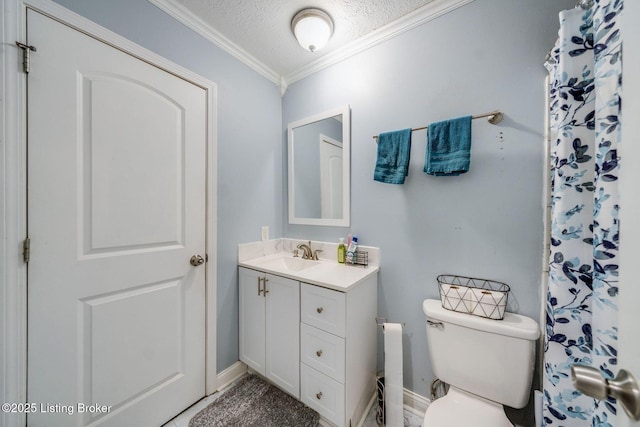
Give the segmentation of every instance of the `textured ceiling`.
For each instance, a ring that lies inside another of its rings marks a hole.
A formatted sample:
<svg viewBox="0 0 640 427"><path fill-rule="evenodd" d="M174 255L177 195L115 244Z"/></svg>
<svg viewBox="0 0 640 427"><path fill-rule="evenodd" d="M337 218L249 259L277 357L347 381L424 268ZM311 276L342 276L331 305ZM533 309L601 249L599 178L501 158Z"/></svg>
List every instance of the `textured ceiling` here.
<svg viewBox="0 0 640 427"><path fill-rule="evenodd" d="M215 30L278 74L284 76L294 73L301 68L350 43L425 6L433 0L173 0ZM290 29L291 18L300 10L309 7L315 7L326 11L334 20L334 34L326 47L317 52L311 53L301 48L297 43Z"/></svg>

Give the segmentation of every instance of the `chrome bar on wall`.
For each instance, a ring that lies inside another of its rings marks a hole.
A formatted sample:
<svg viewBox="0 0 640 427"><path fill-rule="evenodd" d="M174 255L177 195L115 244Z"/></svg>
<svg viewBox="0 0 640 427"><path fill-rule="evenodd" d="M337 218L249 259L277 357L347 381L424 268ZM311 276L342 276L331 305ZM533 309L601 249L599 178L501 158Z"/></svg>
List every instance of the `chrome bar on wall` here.
<svg viewBox="0 0 640 427"><path fill-rule="evenodd" d="M504 114L500 111L496 110L491 112L484 113L472 116L472 119L477 119L481 118L488 117L488 122L495 125L499 123L503 120ZM423 130L428 128L428 126L422 126L424 127L413 128L411 129L412 133L414 131ZM378 136L372 136L377 143Z"/></svg>

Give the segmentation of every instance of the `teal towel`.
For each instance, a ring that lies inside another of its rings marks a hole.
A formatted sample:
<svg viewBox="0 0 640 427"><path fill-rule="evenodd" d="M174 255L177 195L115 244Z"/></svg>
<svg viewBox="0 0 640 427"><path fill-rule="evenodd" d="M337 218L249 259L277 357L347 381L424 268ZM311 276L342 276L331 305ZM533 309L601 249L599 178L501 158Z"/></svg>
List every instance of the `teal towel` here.
<svg viewBox="0 0 640 427"><path fill-rule="evenodd" d="M393 184L403 184L405 178L408 174L408 170L410 157L411 139L411 128L407 129L379 134L378 138L377 159L374 174L374 180L381 182Z"/></svg>
<svg viewBox="0 0 640 427"><path fill-rule="evenodd" d="M429 124L428 129L428 138L424 170L427 174L435 176L456 176L468 171L470 166L471 138L471 116L467 116L458 118Z"/></svg>

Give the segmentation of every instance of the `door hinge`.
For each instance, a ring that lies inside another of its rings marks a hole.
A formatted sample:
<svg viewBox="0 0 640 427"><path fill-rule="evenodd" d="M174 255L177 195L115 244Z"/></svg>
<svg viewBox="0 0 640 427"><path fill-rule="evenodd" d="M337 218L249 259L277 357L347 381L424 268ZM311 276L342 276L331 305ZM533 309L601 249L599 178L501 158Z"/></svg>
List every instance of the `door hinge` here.
<svg viewBox="0 0 640 427"><path fill-rule="evenodd" d="M35 46L31 45L27 45L16 41L16 45L23 50L23 71L28 74L30 70L30 52L35 52L36 50Z"/></svg>
<svg viewBox="0 0 640 427"><path fill-rule="evenodd" d="M30 259L30 238L27 237L23 242L23 258L25 263L29 263Z"/></svg>

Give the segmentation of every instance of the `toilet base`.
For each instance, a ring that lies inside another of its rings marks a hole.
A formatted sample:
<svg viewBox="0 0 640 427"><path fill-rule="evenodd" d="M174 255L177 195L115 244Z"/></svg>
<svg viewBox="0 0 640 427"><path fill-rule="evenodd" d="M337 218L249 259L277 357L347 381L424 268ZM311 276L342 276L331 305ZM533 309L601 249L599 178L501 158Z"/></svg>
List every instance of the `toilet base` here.
<svg viewBox="0 0 640 427"><path fill-rule="evenodd" d="M513 427L513 425L508 419L504 411L503 406L495 402L490 401L455 388L451 386L449 391L445 397L438 399L431 403L427 409L423 422L423 427L458 427L463 426L486 427Z"/></svg>

